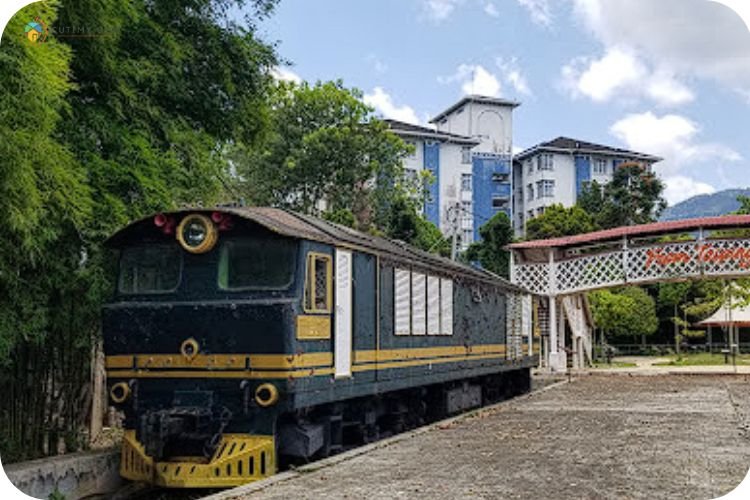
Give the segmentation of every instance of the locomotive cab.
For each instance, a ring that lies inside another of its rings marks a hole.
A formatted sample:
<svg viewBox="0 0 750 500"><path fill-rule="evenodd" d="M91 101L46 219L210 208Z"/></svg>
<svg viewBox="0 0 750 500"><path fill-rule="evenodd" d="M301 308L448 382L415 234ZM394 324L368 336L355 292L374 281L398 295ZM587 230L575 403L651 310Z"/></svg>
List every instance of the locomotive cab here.
<svg viewBox="0 0 750 500"><path fill-rule="evenodd" d="M330 327L330 256L321 252L308 256L297 239L275 233L266 226L222 211L163 214L135 223L110 239L109 246L120 251L116 294L103 310L103 329L111 402L124 412L126 429L120 474L129 479L151 482L165 486L192 487L231 486L274 474L276 466L275 426L278 415L284 411L286 390L295 365L292 342L298 323L308 337L322 337ZM307 265L314 283L305 285Z"/></svg>

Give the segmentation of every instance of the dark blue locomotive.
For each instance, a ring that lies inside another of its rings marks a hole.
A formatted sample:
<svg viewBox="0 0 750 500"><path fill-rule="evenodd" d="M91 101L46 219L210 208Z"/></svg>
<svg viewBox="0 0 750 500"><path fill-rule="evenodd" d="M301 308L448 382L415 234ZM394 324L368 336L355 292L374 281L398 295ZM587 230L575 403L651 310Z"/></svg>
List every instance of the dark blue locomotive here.
<svg viewBox="0 0 750 500"><path fill-rule="evenodd" d="M269 208L223 208L161 214L135 223L114 235L107 244L121 253L117 295L103 310L103 329L111 401L125 413L125 432L120 473L126 478L169 487L230 487L272 475L282 463L316 458L528 390L538 347L530 324L531 297L496 276L403 245L300 214Z"/></svg>

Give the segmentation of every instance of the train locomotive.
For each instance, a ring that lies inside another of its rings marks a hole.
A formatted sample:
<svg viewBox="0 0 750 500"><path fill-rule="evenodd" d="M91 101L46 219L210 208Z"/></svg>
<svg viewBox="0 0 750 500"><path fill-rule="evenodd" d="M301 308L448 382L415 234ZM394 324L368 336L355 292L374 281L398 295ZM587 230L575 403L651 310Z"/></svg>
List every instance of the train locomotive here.
<svg viewBox="0 0 750 500"><path fill-rule="evenodd" d="M114 298L103 307L102 318L109 396L113 405L125 414L120 474L126 479L172 488L217 488L234 486L269 477L285 464L311 460L529 390L531 368L538 363L539 339L532 321L532 296L494 275L385 239L291 211L259 207L185 210L159 214L133 223L106 241L119 255L119 273Z"/></svg>

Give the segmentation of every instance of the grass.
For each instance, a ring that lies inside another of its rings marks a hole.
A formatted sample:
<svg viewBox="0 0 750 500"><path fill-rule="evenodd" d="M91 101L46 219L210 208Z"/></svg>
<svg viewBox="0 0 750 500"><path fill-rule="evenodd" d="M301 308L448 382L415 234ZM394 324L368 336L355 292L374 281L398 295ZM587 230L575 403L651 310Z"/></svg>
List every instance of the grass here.
<svg viewBox="0 0 750 500"><path fill-rule="evenodd" d="M654 366L702 366L725 365L725 356L722 354L696 353L688 353L690 354L675 355L669 356L670 360L665 362L654 363ZM742 354L736 356L736 365L750 365L750 355ZM731 355L727 365L731 366L733 362Z"/></svg>
<svg viewBox="0 0 750 500"><path fill-rule="evenodd" d="M611 364L606 362L602 363L594 363L593 366L595 368L609 369L614 368L632 368L637 366L637 363L625 362L621 362L613 361Z"/></svg>

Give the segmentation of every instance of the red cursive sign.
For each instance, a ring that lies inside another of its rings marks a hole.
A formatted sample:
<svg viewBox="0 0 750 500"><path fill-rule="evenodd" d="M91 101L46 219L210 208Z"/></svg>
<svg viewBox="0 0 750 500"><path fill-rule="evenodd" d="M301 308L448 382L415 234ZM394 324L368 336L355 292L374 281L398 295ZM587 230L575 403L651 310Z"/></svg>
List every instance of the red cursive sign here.
<svg viewBox="0 0 750 500"><path fill-rule="evenodd" d="M679 263L686 264L695 260L700 263L721 263L735 261L741 270L750 268L750 248L718 248L711 244L697 246L697 254L693 255L687 251L683 250L666 250L662 248L653 248L647 250L647 260L644 268L647 270L656 265L664 267Z"/></svg>

